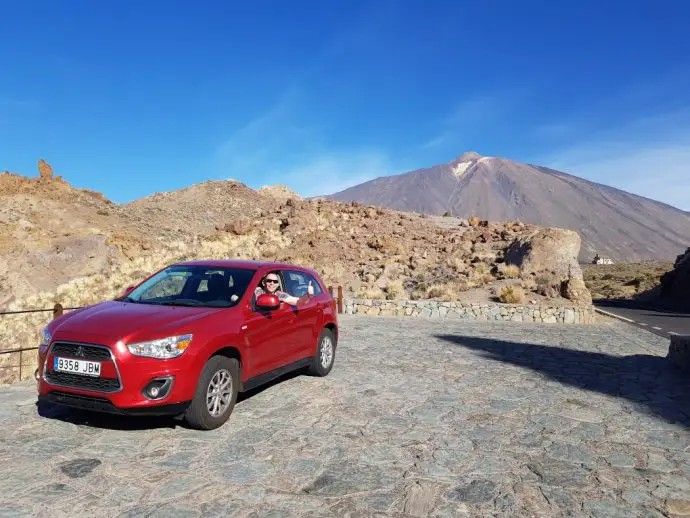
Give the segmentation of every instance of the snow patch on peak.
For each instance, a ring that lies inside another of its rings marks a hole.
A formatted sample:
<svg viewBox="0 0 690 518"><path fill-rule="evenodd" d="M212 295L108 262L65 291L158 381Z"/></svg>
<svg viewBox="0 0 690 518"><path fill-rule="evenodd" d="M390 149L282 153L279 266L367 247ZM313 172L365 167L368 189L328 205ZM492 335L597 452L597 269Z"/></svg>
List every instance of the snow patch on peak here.
<svg viewBox="0 0 690 518"><path fill-rule="evenodd" d="M472 161L465 161L454 164L452 167L453 174L457 177L459 177L463 175L473 163Z"/></svg>

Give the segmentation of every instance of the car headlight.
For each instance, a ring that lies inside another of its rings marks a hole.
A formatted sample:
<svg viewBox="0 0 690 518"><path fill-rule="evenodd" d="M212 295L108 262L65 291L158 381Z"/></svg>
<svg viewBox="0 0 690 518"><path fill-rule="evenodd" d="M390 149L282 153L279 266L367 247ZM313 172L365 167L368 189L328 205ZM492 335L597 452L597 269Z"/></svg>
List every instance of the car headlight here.
<svg viewBox="0 0 690 518"><path fill-rule="evenodd" d="M191 342L192 338L192 333L187 335L173 336L150 341L128 344L127 347L130 353L134 355L163 359L175 358L181 355L187 348Z"/></svg>
<svg viewBox="0 0 690 518"><path fill-rule="evenodd" d="M46 327L41 332L39 347L41 351L45 350L50 343L52 339L52 335L51 334Z"/></svg>

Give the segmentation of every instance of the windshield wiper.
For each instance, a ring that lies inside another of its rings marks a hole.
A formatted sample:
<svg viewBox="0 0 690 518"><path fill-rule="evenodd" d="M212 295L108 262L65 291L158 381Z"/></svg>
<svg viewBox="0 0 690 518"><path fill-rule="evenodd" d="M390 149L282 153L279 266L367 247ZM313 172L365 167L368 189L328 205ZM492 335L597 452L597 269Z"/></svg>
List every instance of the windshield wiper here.
<svg viewBox="0 0 690 518"><path fill-rule="evenodd" d="M134 303L138 303L140 302L128 296L126 296L119 300L126 302Z"/></svg>
<svg viewBox="0 0 690 518"><path fill-rule="evenodd" d="M157 303L161 305L175 306L179 306L196 307L203 306L203 304L197 301L189 300L190 299L183 301L168 301Z"/></svg>

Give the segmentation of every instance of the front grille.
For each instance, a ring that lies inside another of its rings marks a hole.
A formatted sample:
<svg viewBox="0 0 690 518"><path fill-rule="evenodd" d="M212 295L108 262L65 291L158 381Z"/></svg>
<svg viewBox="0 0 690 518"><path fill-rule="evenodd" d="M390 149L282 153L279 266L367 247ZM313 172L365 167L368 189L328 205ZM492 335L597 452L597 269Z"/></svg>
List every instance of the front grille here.
<svg viewBox="0 0 690 518"><path fill-rule="evenodd" d="M45 374L46 381L51 384L78 389L98 391L99 392L115 392L120 389L120 383L118 379L100 378L92 377L69 373L59 372L48 370Z"/></svg>
<svg viewBox="0 0 690 518"><path fill-rule="evenodd" d="M52 347L52 354L55 356L65 357L77 359L94 360L111 360L111 354L109 349L99 346L86 345L61 342L55 342Z"/></svg>
<svg viewBox="0 0 690 518"><path fill-rule="evenodd" d="M109 393L117 392L122 388L118 373L116 378L92 377L73 373L53 371L52 361L47 366L44 376L47 382L53 385L71 388ZM84 360L106 362L114 362L111 352L106 346L57 341L52 345L51 352L52 356Z"/></svg>

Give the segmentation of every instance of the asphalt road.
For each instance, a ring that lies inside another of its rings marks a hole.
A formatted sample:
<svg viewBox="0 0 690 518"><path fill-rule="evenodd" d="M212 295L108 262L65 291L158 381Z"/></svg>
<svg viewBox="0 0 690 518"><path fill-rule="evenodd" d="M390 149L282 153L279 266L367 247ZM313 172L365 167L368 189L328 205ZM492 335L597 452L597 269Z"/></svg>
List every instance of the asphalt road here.
<svg viewBox="0 0 690 518"><path fill-rule="evenodd" d="M673 334L684 335L690 335L690 315L689 311L637 304L632 302L624 301L595 301L596 308L603 312L617 316L631 324L645 329L660 336L669 337Z"/></svg>

